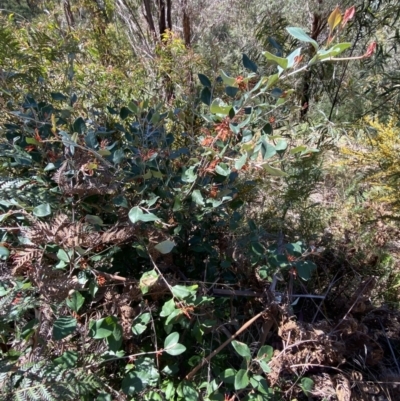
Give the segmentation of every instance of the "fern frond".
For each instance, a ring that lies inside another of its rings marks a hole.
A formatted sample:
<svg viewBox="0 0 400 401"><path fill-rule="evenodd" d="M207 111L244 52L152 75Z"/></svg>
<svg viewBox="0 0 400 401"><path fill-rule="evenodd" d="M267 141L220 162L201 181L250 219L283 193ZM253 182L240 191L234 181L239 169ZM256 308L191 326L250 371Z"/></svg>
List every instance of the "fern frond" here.
<svg viewBox="0 0 400 401"><path fill-rule="evenodd" d="M14 265L12 270L12 274L14 275L21 274L21 268L25 266L28 262L30 262L35 259L40 259L42 256L42 251L38 249L27 249L29 250L20 251L15 255L14 260Z"/></svg>

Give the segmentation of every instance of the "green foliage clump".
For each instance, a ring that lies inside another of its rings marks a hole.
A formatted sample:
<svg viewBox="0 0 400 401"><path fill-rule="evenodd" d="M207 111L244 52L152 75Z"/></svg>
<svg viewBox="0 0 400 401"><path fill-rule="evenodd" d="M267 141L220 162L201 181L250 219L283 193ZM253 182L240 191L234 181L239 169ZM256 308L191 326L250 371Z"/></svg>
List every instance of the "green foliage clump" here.
<svg viewBox="0 0 400 401"><path fill-rule="evenodd" d="M370 199L375 202L380 202L385 203L391 206L393 212L398 213L400 204L399 201L398 190L400 179L400 172L398 152L400 145L400 140L398 123L394 118L385 123L380 121L367 118L363 127L362 132L358 139L364 145L359 149L353 149L349 147L342 147L342 154L348 156L347 162L351 164L361 171L364 181L369 183L372 187L370 193Z"/></svg>
<svg viewBox="0 0 400 401"><path fill-rule="evenodd" d="M322 47L301 28L286 29L298 47L286 56L265 51L266 71L244 53L242 74L221 70L195 75L206 59L185 46L175 33L167 31L155 50L156 62L129 62L128 53L116 44L117 31L111 20L115 9L109 1L101 14L93 2L82 3L95 26L86 40L81 38L85 25L68 21L68 29L40 17L35 28L9 19L0 30L0 60L4 62L0 151L0 252L2 281L0 291L1 395L13 399L63 399L102 400L121 399L209 401L229 399L230 394L239 393L245 401L281 399L281 391L266 380L272 370L274 354L263 319L272 324L287 313L281 302L288 290L302 292L318 270L315 258L322 252L302 240L317 227L304 221L301 238L287 238L286 221L303 208L320 177L318 150L286 135L285 128L296 108L291 78L316 64L330 62L350 47L350 43L330 43ZM278 223L271 233L261 219L255 219L254 204L267 195L277 198L272 209ZM310 395L315 381L305 376L294 385L298 394ZM302 57L304 43L315 49ZM256 326L265 330L261 341L258 331L248 330Z"/></svg>

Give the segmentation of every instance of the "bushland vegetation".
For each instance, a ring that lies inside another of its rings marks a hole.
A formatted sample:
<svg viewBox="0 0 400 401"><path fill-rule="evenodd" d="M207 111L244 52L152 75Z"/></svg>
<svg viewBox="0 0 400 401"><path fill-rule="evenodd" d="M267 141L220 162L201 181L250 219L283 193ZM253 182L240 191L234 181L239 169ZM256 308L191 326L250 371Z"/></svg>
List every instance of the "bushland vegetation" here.
<svg viewBox="0 0 400 401"><path fill-rule="evenodd" d="M358 0L288 2L183 0L3 0L0 13L0 400L145 400L149 401L396 400L400 392L400 350L399 131L399 9L396 1Z"/></svg>

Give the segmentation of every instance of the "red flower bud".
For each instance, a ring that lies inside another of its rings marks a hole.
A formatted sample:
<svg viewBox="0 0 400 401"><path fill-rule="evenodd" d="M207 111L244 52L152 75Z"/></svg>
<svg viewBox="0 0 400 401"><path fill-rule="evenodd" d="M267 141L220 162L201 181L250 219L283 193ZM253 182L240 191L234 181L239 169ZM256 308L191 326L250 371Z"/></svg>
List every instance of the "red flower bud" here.
<svg viewBox="0 0 400 401"><path fill-rule="evenodd" d="M342 23L342 27L344 27L347 23L350 20L354 17L355 13L355 6L353 6L351 7L345 11Z"/></svg>
<svg viewBox="0 0 400 401"><path fill-rule="evenodd" d="M368 47L366 53L364 55L365 58L371 57L375 51L376 49L377 44L376 42L372 42Z"/></svg>

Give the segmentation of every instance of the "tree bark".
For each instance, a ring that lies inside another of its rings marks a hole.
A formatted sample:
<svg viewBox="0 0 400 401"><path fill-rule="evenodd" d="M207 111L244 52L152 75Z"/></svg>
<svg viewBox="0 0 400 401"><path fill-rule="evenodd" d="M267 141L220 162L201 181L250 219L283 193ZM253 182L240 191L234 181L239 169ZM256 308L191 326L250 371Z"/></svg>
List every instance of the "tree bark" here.
<svg viewBox="0 0 400 401"><path fill-rule="evenodd" d="M182 23L183 27L183 33L185 45L189 48L191 45L191 33L190 18L188 13L187 12L187 0L184 0L183 7L183 19Z"/></svg>
<svg viewBox="0 0 400 401"><path fill-rule="evenodd" d="M153 19L152 15L151 8L150 0L143 0L146 13L145 17L148 24L150 30L154 37L157 37L157 35Z"/></svg>
<svg viewBox="0 0 400 401"><path fill-rule="evenodd" d="M63 5L64 7L64 11L66 19L68 26L69 29L76 24L75 23L74 17L71 10L71 6L69 0L65 0Z"/></svg>
<svg viewBox="0 0 400 401"><path fill-rule="evenodd" d="M172 23L171 8L172 10L171 4L171 0L167 0L167 25L169 30L172 31Z"/></svg>
<svg viewBox="0 0 400 401"><path fill-rule="evenodd" d="M164 36L163 35L167 30L166 15L166 11L165 0L159 0L158 4L159 6L159 29L160 37Z"/></svg>
<svg viewBox="0 0 400 401"><path fill-rule="evenodd" d="M301 96L301 107L300 118L304 120L309 110L309 105L311 94L311 89L312 73L309 69L304 75L303 80L303 86ZM316 41L317 41L319 36L326 25L325 19L320 14L314 13L313 16L312 27L310 37ZM310 59L314 56L315 50L313 46L309 44L309 55Z"/></svg>

